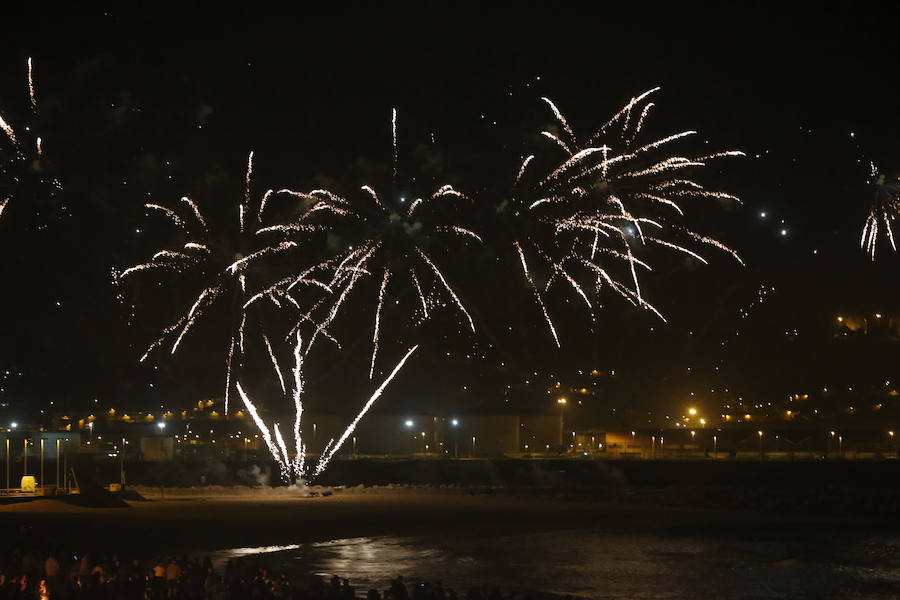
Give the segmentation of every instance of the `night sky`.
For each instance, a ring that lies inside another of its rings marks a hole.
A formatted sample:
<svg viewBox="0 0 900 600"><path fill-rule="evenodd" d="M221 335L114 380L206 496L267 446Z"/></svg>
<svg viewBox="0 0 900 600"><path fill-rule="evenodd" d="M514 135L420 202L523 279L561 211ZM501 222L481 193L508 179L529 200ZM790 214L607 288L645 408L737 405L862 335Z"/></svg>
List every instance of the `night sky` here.
<svg viewBox="0 0 900 600"><path fill-rule="evenodd" d="M768 405L798 392L822 403L871 405L900 379L897 329L842 336L838 314L900 319L900 259L882 239L875 264L859 248L859 237L873 192L866 179L870 159L888 174L900 174L900 95L895 66L900 44L891 27L896 18L889 3L785 13L785 6L721 3L713 7L559 8L548 3L492 8L437 4L426 7L348 7L329 13L307 7L291 11L102 11L5 15L0 46L0 112L13 126L30 121L43 140L42 170L65 188L48 197L46 185L28 179L0 219L3 284L0 340L0 419L37 420L43 412L117 406L151 410L181 407L222 393L228 325L212 316L195 330L174 359L164 352L141 366L137 361L160 330L188 308L196 291L173 280L149 278L117 287L113 275L170 243L172 229L163 219L147 217L144 202L173 205L186 193L215 211L232 209L243 193L247 154L254 150L254 189L345 187L363 179L382 179L391 169L390 109L398 110L401 169L452 184L474 198L467 220L490 238L502 202L535 135L553 119L539 97L550 96L576 128L593 131L636 94L662 85L649 129L658 135L695 128L713 149L743 149L748 158L719 162L704 179L742 198L743 204L703 201L687 210L691 224L739 251L747 267L711 251L708 267L675 256L661 257L642 285L668 323L608 295L594 322L564 293L547 301L561 331L562 350L556 348L516 266L495 248L468 246L442 263L476 321L477 335L467 334L453 310L416 330L399 327L383 339L384 369L415 341L423 345L380 404L381 411L555 411L555 385L590 388L579 414L586 424L646 423L696 404L713 413L728 402ZM309 406L312 412L351 411L373 385L368 380L374 278L337 331L344 351L324 347L308 359ZM39 112L30 118L25 73L26 58L32 57ZM259 398L278 397L270 380Z"/></svg>

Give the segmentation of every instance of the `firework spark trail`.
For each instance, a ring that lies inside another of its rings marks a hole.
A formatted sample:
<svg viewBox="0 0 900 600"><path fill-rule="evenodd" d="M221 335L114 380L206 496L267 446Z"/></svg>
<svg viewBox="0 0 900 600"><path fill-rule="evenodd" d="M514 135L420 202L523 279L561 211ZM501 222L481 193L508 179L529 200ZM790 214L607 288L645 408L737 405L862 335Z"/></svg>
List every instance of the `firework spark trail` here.
<svg viewBox="0 0 900 600"><path fill-rule="evenodd" d="M33 69L32 58L28 56L27 63L27 74L29 94L30 103L33 111L37 109L37 104L34 85L33 80Z"/></svg>
<svg viewBox="0 0 900 600"><path fill-rule="evenodd" d="M273 429L278 447L282 454L282 459L280 462L282 470L282 479L286 481L290 479L292 468L291 469L292 462L289 455L285 441L280 431L279 423L273 423Z"/></svg>
<svg viewBox="0 0 900 600"><path fill-rule="evenodd" d="M541 100L548 104L554 114L555 117L566 133L570 142L574 145L577 145L577 140L574 133L565 118L552 101L546 97L542 97ZM552 136L557 139L556 136ZM563 144L564 148L565 144ZM570 155L571 151L569 151Z"/></svg>
<svg viewBox="0 0 900 600"><path fill-rule="evenodd" d="M562 140L554 134L548 131L542 131L541 134L557 144L571 156L573 153L570 147Z"/></svg>
<svg viewBox="0 0 900 600"><path fill-rule="evenodd" d="M469 237L483 244L483 239L476 233L469 229L454 225L452 226L439 226L435 227L436 231L448 232L452 232L458 234L462 236Z"/></svg>
<svg viewBox="0 0 900 600"><path fill-rule="evenodd" d="M293 369L294 383L293 395L295 412L294 433L296 453L295 460L293 467L295 476L299 478L304 475L305 465L305 446L302 441L301 425L303 409L302 401L304 392L303 375L302 371L303 363L303 344L301 335L297 331L294 352L295 365Z"/></svg>
<svg viewBox="0 0 900 600"><path fill-rule="evenodd" d="M473 334L475 331L474 321L471 316L459 298L447 282L440 270L422 250L417 248L419 254L423 260L432 270L444 287L447 292L455 302L460 310L466 316Z"/></svg>
<svg viewBox="0 0 900 600"><path fill-rule="evenodd" d="M384 302L385 294L391 272L385 268L381 286L379 292L378 301L376 310L373 340L373 347L369 375L370 381L373 377L375 361L378 350L379 340L379 330L382 310Z"/></svg>
<svg viewBox="0 0 900 600"><path fill-rule="evenodd" d="M534 293L536 299L542 311L554 339L558 347L561 347L559 339L554 325L550 317L539 291L532 278L529 271L524 253L518 241L514 241L514 245L519 255L525 276Z"/></svg>
<svg viewBox="0 0 900 600"><path fill-rule="evenodd" d="M286 393L286 387L284 378L269 340L265 332L262 332L263 339L277 376L283 393Z"/></svg>
<svg viewBox="0 0 900 600"><path fill-rule="evenodd" d="M521 165L516 178L514 186L517 186L522 178L528 165L535 157L533 154L526 157Z"/></svg>
<svg viewBox="0 0 900 600"><path fill-rule="evenodd" d="M885 235L895 252L897 249L890 220L896 219L900 214L900 178L890 180L884 175L879 173L873 161L870 165L871 170L870 181L874 188L874 197L864 225L860 242L860 247L865 249L871 260L875 261L880 225L881 221L884 225Z"/></svg>
<svg viewBox="0 0 900 600"><path fill-rule="evenodd" d="M3 118L0 114L0 129L2 129L13 144L14 146L18 146L18 142L13 129Z"/></svg>
<svg viewBox="0 0 900 600"><path fill-rule="evenodd" d="M224 398L225 413L227 416L229 407L232 373L232 367L234 358L235 342L235 338L232 336L230 341L229 352L226 358L226 380Z"/></svg>
<svg viewBox="0 0 900 600"><path fill-rule="evenodd" d="M396 108L392 108L392 124L391 128L392 134L392 141L393 159L392 176L394 181L396 181L398 174L398 164L399 160L398 149L397 126L397 112Z"/></svg>
<svg viewBox="0 0 900 600"><path fill-rule="evenodd" d="M203 312L202 307L206 300L213 301L221 288L217 287L207 288L203 290L188 312L186 322L181 332L177 337L172 347L171 354L175 354L182 340L197 318Z"/></svg>
<svg viewBox="0 0 900 600"><path fill-rule="evenodd" d="M421 304L423 311L423 318L426 319L428 318L428 309L426 300L418 278L416 275L415 270L411 268L410 271L411 278L416 288Z"/></svg>
<svg viewBox="0 0 900 600"><path fill-rule="evenodd" d="M161 205L150 203L145 204L145 208L162 212L166 216L172 220L177 227L181 228L184 226L184 222L178 214L174 211L168 208Z"/></svg>
<svg viewBox="0 0 900 600"><path fill-rule="evenodd" d="M199 224L206 230L207 228L207 224L205 219L196 203L188 197L186 196L181 198L181 202L185 203L191 208L194 215Z"/></svg>
<svg viewBox="0 0 900 600"><path fill-rule="evenodd" d="M273 246L269 246L253 253L234 262L225 269L233 274L246 268L248 264L265 255L280 252L292 248L297 247L297 243L292 241L285 241Z"/></svg>
<svg viewBox="0 0 900 600"><path fill-rule="evenodd" d="M239 380L235 386L244 404L247 411L251 416L262 436L270 452L280 467L283 473L288 471L287 465L283 461L281 453L272 438L271 432L259 415L256 407L244 391Z"/></svg>
<svg viewBox="0 0 900 600"><path fill-rule="evenodd" d="M320 457L315 469L315 475L319 475L325 468L330 460L354 431L358 423L365 415L371 407L378 399L396 375L402 368L408 359L417 349L418 345L411 348L395 367L390 374L372 395L358 414L335 444L327 446Z"/></svg>

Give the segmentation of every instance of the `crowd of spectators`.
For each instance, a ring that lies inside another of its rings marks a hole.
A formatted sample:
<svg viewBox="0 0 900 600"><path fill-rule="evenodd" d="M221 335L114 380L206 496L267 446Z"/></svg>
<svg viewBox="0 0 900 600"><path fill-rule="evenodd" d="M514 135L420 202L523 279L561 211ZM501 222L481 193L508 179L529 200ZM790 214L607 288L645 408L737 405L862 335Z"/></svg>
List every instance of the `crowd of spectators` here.
<svg viewBox="0 0 900 600"><path fill-rule="evenodd" d="M0 556L0 600L226 600L351 600L362 596L369 600L457 600L457 593L439 583L418 583L410 586L401 576L394 579L388 589L381 591L374 589L358 593L348 580L333 576L329 581L312 576L299 583L284 573L275 573L258 561L245 558L230 560L217 572L209 558L198 560L187 557L143 561L118 556L65 555L14 552ZM465 600L530 600L534 596L519 594L504 595L496 588L473 588L464 595Z"/></svg>

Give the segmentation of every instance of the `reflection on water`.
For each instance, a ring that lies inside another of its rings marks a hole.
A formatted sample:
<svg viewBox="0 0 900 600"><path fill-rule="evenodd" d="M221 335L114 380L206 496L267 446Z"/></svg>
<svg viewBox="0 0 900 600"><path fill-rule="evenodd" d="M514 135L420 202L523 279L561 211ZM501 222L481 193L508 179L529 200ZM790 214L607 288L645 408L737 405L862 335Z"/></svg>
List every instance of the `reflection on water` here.
<svg viewBox="0 0 900 600"><path fill-rule="evenodd" d="M892 555L866 553L859 544L823 549L822 540L769 539L765 540L624 534L592 531L549 531L507 535L393 536L351 538L284 546L222 550L213 557L219 565L228 559L265 553L264 560L271 568L299 575L303 573L347 577L362 596L369 588L387 589L391 578L402 573L408 581L440 581L444 585L463 591L478 585L498 585L505 590L518 589L595 598L895 598L900 575L900 560ZM881 543L895 549L900 539Z"/></svg>

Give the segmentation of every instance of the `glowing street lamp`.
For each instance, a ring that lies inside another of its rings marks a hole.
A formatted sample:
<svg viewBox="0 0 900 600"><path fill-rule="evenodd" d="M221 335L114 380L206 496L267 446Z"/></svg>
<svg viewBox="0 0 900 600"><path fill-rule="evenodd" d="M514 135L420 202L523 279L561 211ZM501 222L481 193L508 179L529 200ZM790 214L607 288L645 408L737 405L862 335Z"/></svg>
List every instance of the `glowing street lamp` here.
<svg viewBox="0 0 900 600"><path fill-rule="evenodd" d="M692 407L688 409L688 413L693 416L697 414L697 409Z"/></svg>
<svg viewBox="0 0 900 600"><path fill-rule="evenodd" d="M762 430L760 430L756 433L758 433L759 441L759 446L760 458L764 458L763 447L763 435L764 435Z"/></svg>
<svg viewBox="0 0 900 600"><path fill-rule="evenodd" d="M562 451L563 438L564 422L564 408L567 403L567 399L565 397L561 397L557 399L557 403L560 409L560 423L559 436L560 450Z"/></svg>

